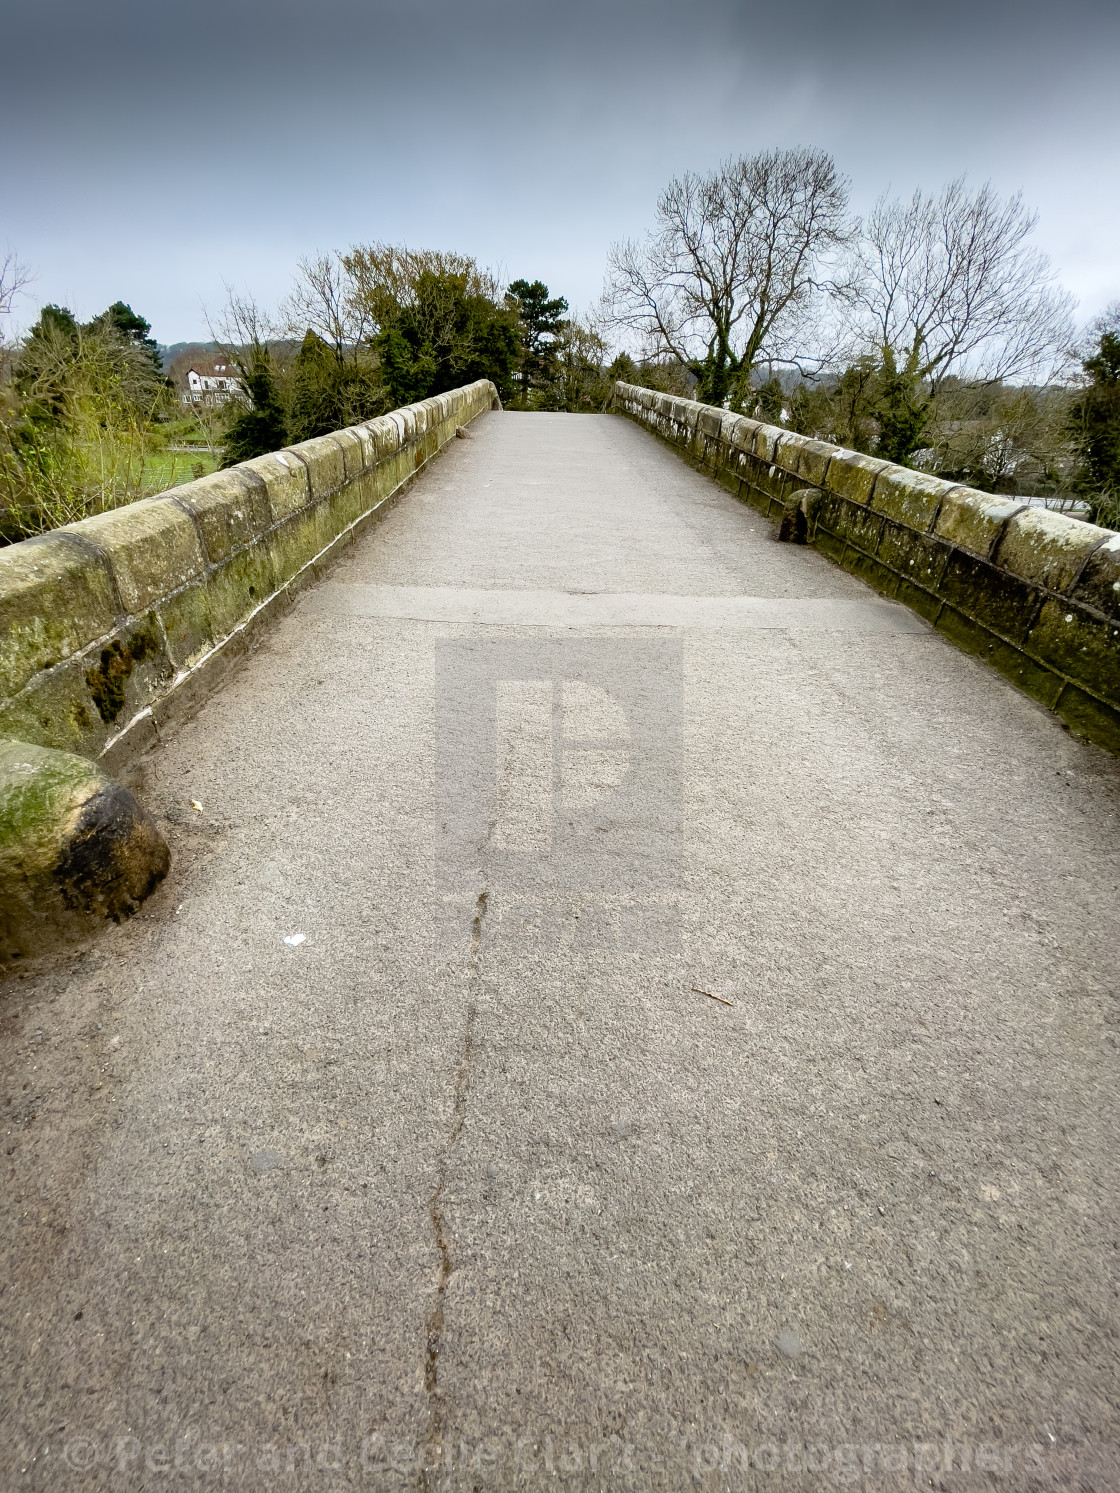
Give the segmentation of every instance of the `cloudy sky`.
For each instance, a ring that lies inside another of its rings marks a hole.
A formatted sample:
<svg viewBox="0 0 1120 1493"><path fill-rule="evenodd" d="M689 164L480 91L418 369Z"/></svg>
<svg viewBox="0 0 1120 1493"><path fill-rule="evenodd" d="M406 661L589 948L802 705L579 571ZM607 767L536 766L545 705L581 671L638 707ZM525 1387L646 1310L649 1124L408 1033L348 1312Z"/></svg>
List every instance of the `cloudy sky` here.
<svg viewBox="0 0 1120 1493"><path fill-rule="evenodd" d="M1088 318L1120 295L1120 113L1115 106L1120 10L1114 0L944 0L919 6L902 0L803 0L791 5L711 0L276 0L5 0L0 13L0 238L38 277L17 313L25 324L41 301L63 302L85 317L120 297L149 318L163 343L203 336L228 282L274 304L300 255L377 239L465 251L515 277L539 278L583 308L598 296L609 242L645 229L659 188L676 172L776 145L822 145L851 178L855 205L865 210L883 189L937 188L959 173L1023 195L1041 214L1037 238Z"/></svg>

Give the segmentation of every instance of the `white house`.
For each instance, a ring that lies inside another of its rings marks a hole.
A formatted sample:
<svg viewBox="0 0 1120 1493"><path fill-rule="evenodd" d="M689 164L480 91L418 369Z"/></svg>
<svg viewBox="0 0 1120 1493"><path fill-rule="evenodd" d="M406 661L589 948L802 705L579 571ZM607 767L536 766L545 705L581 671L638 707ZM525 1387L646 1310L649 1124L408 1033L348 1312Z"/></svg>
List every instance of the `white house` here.
<svg viewBox="0 0 1120 1493"><path fill-rule="evenodd" d="M241 390L241 381L230 365L220 359L200 366L191 365L187 375L187 390L181 396L182 402L197 405L222 405Z"/></svg>

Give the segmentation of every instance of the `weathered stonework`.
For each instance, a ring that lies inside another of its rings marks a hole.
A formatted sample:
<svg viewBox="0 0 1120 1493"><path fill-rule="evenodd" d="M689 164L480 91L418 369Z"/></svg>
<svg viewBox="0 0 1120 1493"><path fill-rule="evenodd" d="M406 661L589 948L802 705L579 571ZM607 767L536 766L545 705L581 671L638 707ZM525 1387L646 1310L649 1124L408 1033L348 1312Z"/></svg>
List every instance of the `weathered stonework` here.
<svg viewBox="0 0 1120 1493"><path fill-rule="evenodd" d="M1120 754L1120 534L1010 498L990 495L689 401L620 383L613 387L612 408L648 428L796 538L805 540L882 592L909 605L965 650L983 659L1087 737ZM806 488L820 494L806 501Z"/></svg>
<svg viewBox="0 0 1120 1493"><path fill-rule="evenodd" d="M121 920L134 912L164 877L170 865L169 849L150 815L131 794L87 758L22 742L0 740L0 959L32 953L63 930L78 932L93 920Z"/></svg>
<svg viewBox="0 0 1120 1493"><path fill-rule="evenodd" d="M0 735L100 759L113 772L193 710L302 586L315 578L364 526L383 514L401 488L461 427L498 402L495 387L484 380L355 427L259 458L144 500L0 550Z"/></svg>

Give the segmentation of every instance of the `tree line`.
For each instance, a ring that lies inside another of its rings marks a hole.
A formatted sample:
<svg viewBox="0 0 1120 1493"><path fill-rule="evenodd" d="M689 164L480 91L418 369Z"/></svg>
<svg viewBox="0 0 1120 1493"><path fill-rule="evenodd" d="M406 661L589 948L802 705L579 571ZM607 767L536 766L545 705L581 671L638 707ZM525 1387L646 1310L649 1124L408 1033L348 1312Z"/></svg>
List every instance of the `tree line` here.
<svg viewBox="0 0 1120 1493"><path fill-rule="evenodd" d="M163 489L213 466L195 458L213 451L225 466L359 422L481 378L493 379L506 406L522 410L600 411L610 392L605 343L594 329L569 315L568 303L539 280L517 279L505 286L469 256L375 244L301 261L286 301L271 315L249 295L231 294L211 327L214 342L237 381L238 391L228 402L205 399L186 406L162 368L149 323L122 301L83 325L65 306L45 305L31 329L16 345L0 347L0 542L10 542ZM0 317L29 278L11 257L0 263Z"/></svg>
<svg viewBox="0 0 1120 1493"><path fill-rule="evenodd" d="M970 192L963 181L903 200L883 196L863 222L849 212L849 186L827 153L795 148L733 159L707 175L686 173L669 184L657 201L654 225L642 240L620 242L611 249L602 320L636 348L637 379L993 492L1078 496L1096 520L1120 528L1120 303L1112 307L1075 344L1071 300L1056 284L1049 262L1030 242L1037 220L1018 196L1003 199L987 184Z"/></svg>
<svg viewBox="0 0 1120 1493"><path fill-rule="evenodd" d="M705 174L685 172L660 193L647 234L612 245L602 300L582 319L539 279L502 282L470 256L376 243L301 261L284 303L268 312L249 295L231 294L211 326L214 343L237 374L239 393L228 404L184 409L163 373L148 323L121 301L83 325L64 307L45 306L27 336L2 350L0 377L0 539L11 540L165 487L202 468L169 454L199 434L226 465L355 423L482 377L491 378L507 408L597 413L616 378L682 394L990 491L1076 498L1096 521L1120 528L1120 302L1075 340L1071 302L1032 240L1037 218L1020 199L953 181L940 192L881 199L862 221L851 214L849 185L825 151L799 148L738 157ZM27 277L11 256L0 264L0 317Z"/></svg>

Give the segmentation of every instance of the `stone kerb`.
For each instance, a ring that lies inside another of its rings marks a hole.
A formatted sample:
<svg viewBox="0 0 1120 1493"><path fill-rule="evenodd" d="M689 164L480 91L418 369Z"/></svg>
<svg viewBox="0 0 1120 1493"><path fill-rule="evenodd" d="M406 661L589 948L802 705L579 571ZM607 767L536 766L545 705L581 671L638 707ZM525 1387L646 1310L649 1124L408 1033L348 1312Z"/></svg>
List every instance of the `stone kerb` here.
<svg viewBox="0 0 1120 1493"><path fill-rule="evenodd" d="M834 561L920 613L961 647L985 660L1080 733L1120 754L1120 534L1005 496L992 495L691 401L616 383L610 407L642 423L778 524L788 513L791 499L813 490L811 541Z"/></svg>
<svg viewBox="0 0 1120 1493"><path fill-rule="evenodd" d="M261 628L367 524L377 519L416 471L477 415L499 405L494 384L484 380L357 426L238 465L173 490L0 550L0 736L97 758L113 772L157 739L160 731L192 711L251 645Z"/></svg>

